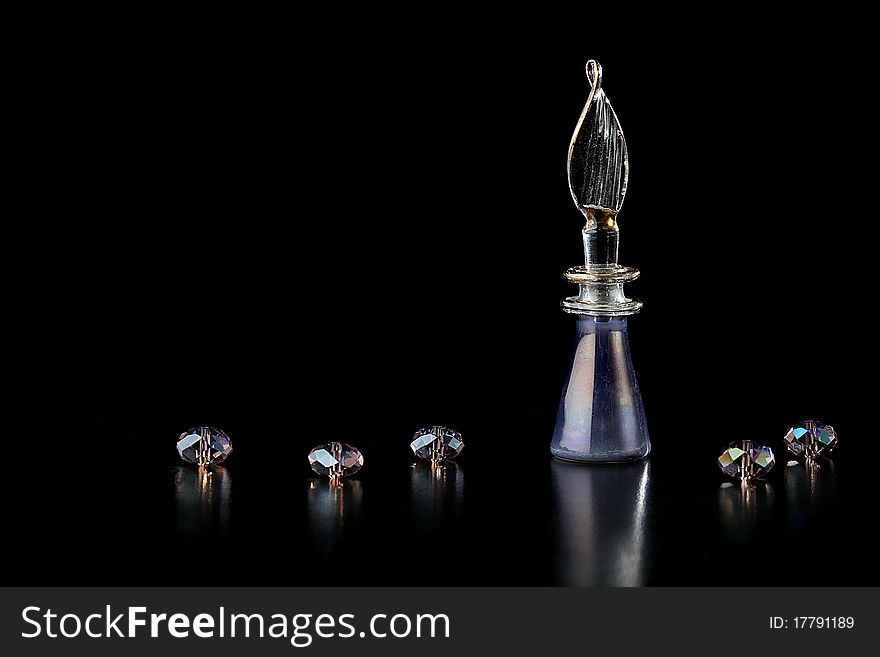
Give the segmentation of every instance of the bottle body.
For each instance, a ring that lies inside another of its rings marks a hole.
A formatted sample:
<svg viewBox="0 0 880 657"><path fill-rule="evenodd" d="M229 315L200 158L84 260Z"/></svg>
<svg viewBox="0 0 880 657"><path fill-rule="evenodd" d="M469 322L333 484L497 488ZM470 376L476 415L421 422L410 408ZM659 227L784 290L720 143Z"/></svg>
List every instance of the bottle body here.
<svg viewBox="0 0 880 657"><path fill-rule="evenodd" d="M550 452L557 458L570 461L605 463L634 461L646 457L650 451L650 442L642 400L631 359L627 329L627 317L603 317L579 315L577 319L576 345L567 381L562 393Z"/></svg>

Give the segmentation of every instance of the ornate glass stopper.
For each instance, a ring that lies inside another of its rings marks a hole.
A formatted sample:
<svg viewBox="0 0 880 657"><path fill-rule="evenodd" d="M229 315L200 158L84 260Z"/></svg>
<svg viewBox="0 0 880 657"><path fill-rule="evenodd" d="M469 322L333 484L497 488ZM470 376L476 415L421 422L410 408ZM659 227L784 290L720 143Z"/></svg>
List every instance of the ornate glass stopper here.
<svg viewBox="0 0 880 657"><path fill-rule="evenodd" d="M617 219L627 189L629 165L626 142L619 122L610 102L602 89L602 67L594 59L587 62L587 75L591 88L587 101L574 132L569 149L568 162L569 185L573 200L586 219L583 234L585 265L570 268L565 275L567 279L579 285L579 295L564 300L562 306L567 312L597 316L620 316L637 313L642 304L625 296L622 285L639 277L639 270L618 265L619 229Z"/></svg>
<svg viewBox="0 0 880 657"><path fill-rule="evenodd" d="M550 452L560 459L588 462L620 462L641 459L650 452L650 444L641 397L631 361L627 329L627 316L638 312L643 304L624 295L623 285L639 277L638 269L618 265L619 229L617 219L627 188L629 163L625 139L617 117L602 87L602 67L591 59L586 66L590 91L571 141L568 157L569 185L573 200L586 219L582 233L585 257L584 265L567 269L566 279L579 285L579 293L562 301L563 310L578 315L575 353L561 401Z"/></svg>

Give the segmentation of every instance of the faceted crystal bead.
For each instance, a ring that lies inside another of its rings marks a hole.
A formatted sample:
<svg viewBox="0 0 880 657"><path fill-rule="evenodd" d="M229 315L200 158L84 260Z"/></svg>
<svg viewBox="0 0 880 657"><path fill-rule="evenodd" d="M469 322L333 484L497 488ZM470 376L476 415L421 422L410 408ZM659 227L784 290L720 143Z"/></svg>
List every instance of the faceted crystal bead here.
<svg viewBox="0 0 880 657"><path fill-rule="evenodd" d="M188 462L202 466L220 463L226 459L232 451L230 439L226 433L213 427L199 427L187 430L180 435L177 444L177 449L182 459Z"/></svg>
<svg viewBox="0 0 880 657"><path fill-rule="evenodd" d="M729 476L744 479L760 478L768 474L775 464L775 458L771 448L751 441L747 440L732 443L718 458L718 464L723 473Z"/></svg>
<svg viewBox="0 0 880 657"><path fill-rule="evenodd" d="M320 475L330 477L343 477L355 474L363 467L364 459L360 451L351 445L339 442L333 442L313 448L309 453L308 458L310 466L314 472Z"/></svg>
<svg viewBox="0 0 880 657"><path fill-rule="evenodd" d="M784 438L788 451L795 455L810 458L815 458L821 455L826 455L832 451L837 444L838 440L835 430L829 425L823 425L811 420L806 420L790 429Z"/></svg>
<svg viewBox="0 0 880 657"><path fill-rule="evenodd" d="M740 467L740 461L746 452L736 444L733 444L721 454L718 460L719 466L724 474L731 476L738 476Z"/></svg>
<svg viewBox="0 0 880 657"><path fill-rule="evenodd" d="M450 428L438 426L421 429L414 434L414 439L410 445L413 451L418 457L436 462L453 459L463 450L464 444L460 433Z"/></svg>

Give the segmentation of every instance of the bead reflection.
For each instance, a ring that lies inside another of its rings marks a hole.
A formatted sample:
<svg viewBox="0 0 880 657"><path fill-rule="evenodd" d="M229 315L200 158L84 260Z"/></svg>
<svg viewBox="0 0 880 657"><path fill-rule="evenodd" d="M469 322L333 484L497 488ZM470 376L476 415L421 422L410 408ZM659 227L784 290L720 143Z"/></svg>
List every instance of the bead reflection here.
<svg viewBox="0 0 880 657"><path fill-rule="evenodd" d="M174 477L177 526L182 531L197 533L219 532L224 533L229 529L230 506L232 490L232 477L225 468L218 466L200 468L182 467L175 468Z"/></svg>
<svg viewBox="0 0 880 657"><path fill-rule="evenodd" d="M728 482L721 485L719 489L719 510L722 528L728 540L739 543L752 541L758 524L769 520L772 516L772 511L774 496L774 489L768 481L756 480L749 483L742 483L738 485Z"/></svg>
<svg viewBox="0 0 880 657"><path fill-rule="evenodd" d="M837 475L832 461L828 459L808 459L804 461L789 461L785 467L785 498L788 511L788 529L791 541L800 544L808 544L813 536L823 534L827 529L828 520L833 520L834 495L837 484Z"/></svg>
<svg viewBox="0 0 880 657"><path fill-rule="evenodd" d="M328 479L312 479L308 485L307 511L312 537L316 545L321 549L329 551L346 528L355 523L361 514L363 492L362 483L358 480Z"/></svg>
<svg viewBox="0 0 880 657"><path fill-rule="evenodd" d="M792 528L796 533L805 532L811 518L823 517L833 506L837 481L834 463L828 459L808 459L803 462L789 461L785 468L784 475L785 496Z"/></svg>
<svg viewBox="0 0 880 657"><path fill-rule="evenodd" d="M459 519L461 515L464 486L464 472L459 464L447 461L438 463L414 463L411 468L411 492L414 518L419 529L429 531L435 529L441 524Z"/></svg>
<svg viewBox="0 0 880 657"><path fill-rule="evenodd" d="M647 499L650 493L650 463L646 461L633 464L613 466L586 466L554 461L551 465L560 544L559 575L562 584L572 586L639 586L643 584L647 543L645 520Z"/></svg>

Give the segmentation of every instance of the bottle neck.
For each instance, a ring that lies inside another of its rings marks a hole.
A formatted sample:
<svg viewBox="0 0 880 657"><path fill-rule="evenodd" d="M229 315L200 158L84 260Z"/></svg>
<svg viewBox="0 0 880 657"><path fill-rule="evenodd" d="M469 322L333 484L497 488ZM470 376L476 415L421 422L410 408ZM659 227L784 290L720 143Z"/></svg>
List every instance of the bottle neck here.
<svg viewBox="0 0 880 657"><path fill-rule="evenodd" d="M613 331L627 333L627 316L618 317L583 315L577 315L577 331L578 335L582 335L594 333L607 333Z"/></svg>
<svg viewBox="0 0 880 657"><path fill-rule="evenodd" d="M618 259L619 229L613 212L602 209L587 208L584 212L586 217L586 223L582 231L586 268L617 265Z"/></svg>
<svg viewBox="0 0 880 657"><path fill-rule="evenodd" d="M624 284L636 279L640 275L637 269L618 265L618 251L619 233L615 211L606 208L581 208L586 218L586 223L582 232L584 244L585 262L584 266L570 268L565 275L568 280L579 285L579 295L563 300L562 306L566 312L585 315L616 317L637 313L642 305L639 301L627 298L623 289Z"/></svg>

